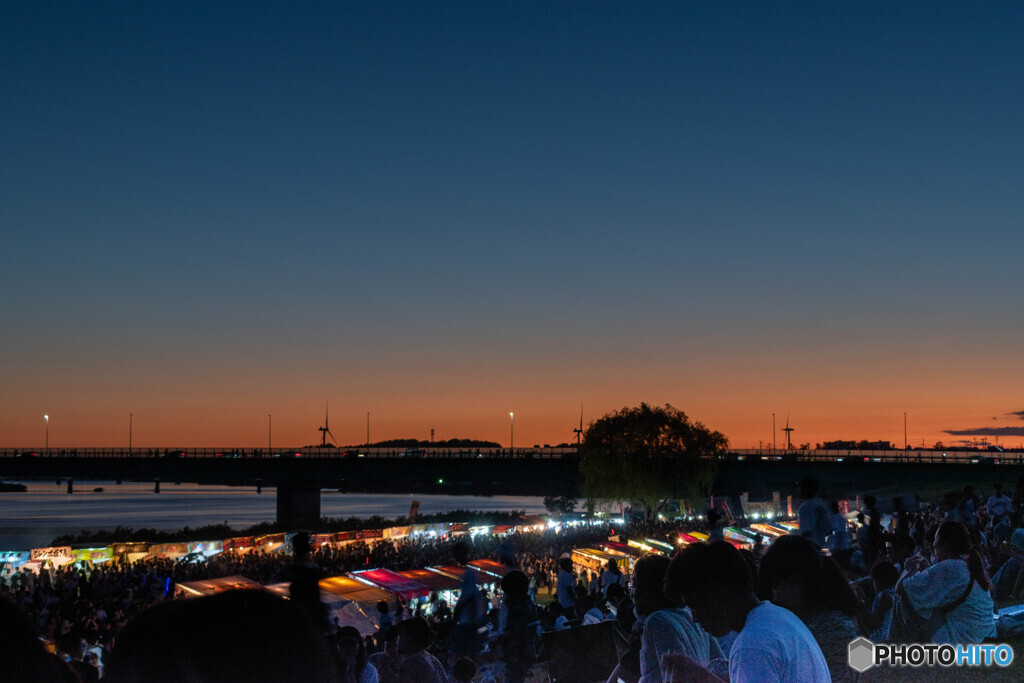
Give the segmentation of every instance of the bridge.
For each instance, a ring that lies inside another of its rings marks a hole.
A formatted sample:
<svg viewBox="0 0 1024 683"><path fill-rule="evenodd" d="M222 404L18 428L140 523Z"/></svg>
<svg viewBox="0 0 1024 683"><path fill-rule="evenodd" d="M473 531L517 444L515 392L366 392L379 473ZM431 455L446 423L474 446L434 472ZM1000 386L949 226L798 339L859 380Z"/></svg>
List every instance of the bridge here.
<svg viewBox="0 0 1024 683"><path fill-rule="evenodd" d="M510 449L458 449L308 448L267 451L260 449L147 449L85 448L81 449L0 449L0 479L51 479L66 482L71 494L76 480L123 481L151 481L157 494L162 482L234 485L276 488L278 521L289 526L311 526L320 519L320 489L330 488L345 492L420 493L479 495L564 495L579 497L576 448ZM905 481L909 490L928 482L987 485L998 479L1010 487L1024 471L1024 453L971 451L802 451L734 450L717 457L716 493L750 492L755 499L775 491L790 492L801 477L814 475L831 491L856 492Z"/></svg>
<svg viewBox="0 0 1024 683"><path fill-rule="evenodd" d="M320 520L320 490L326 488L347 492L464 494L469 495L578 495L576 453L572 452L509 450L408 452L372 449L361 452L332 449L295 449L268 454L250 450L210 449L169 449L139 450L90 448L65 450L0 449L0 480L51 479L67 483L68 493L73 493L75 480L112 481L151 481L157 494L163 482L274 487L277 495L277 521L292 527L311 526Z"/></svg>

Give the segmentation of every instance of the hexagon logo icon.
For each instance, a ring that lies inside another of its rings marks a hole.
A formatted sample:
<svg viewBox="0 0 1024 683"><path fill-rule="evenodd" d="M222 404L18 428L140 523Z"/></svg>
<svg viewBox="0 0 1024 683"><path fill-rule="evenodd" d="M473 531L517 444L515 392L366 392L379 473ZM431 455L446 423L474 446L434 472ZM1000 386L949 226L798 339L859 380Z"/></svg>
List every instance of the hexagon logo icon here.
<svg viewBox="0 0 1024 683"><path fill-rule="evenodd" d="M849 666L861 674L872 667L874 663L874 644L869 640L863 637L860 637L849 644L848 659Z"/></svg>

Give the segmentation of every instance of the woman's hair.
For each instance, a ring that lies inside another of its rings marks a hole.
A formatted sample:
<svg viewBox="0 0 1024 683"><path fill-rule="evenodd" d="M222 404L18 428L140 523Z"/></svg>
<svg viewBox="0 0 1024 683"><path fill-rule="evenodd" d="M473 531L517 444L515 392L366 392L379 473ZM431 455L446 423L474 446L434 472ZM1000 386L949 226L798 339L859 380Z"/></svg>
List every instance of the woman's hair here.
<svg viewBox="0 0 1024 683"><path fill-rule="evenodd" d="M573 572L573 564L571 558L561 558L559 561L559 566L561 569L571 573Z"/></svg>
<svg viewBox="0 0 1024 683"><path fill-rule="evenodd" d="M899 577L899 572L893 563L885 560L880 560L873 565L870 571L870 576L877 585L883 588L891 588L897 584Z"/></svg>
<svg viewBox="0 0 1024 683"><path fill-rule="evenodd" d="M645 616L661 609L680 606L679 600L670 600L666 595L664 589L665 577L670 561L666 556L652 554L644 556L637 561L634 567L633 580L633 593L634 601L638 613Z"/></svg>
<svg viewBox="0 0 1024 683"><path fill-rule="evenodd" d="M606 564L607 569L612 573L618 575L622 573L617 564L614 560L609 559Z"/></svg>
<svg viewBox="0 0 1024 683"><path fill-rule="evenodd" d="M427 648L433 640L433 634L429 624L423 616L416 616L404 620L398 625L400 638L406 643L407 652L416 652Z"/></svg>
<svg viewBox="0 0 1024 683"><path fill-rule="evenodd" d="M335 681L334 660L310 616L298 604L259 590L238 589L211 596L158 604L127 623L111 653L103 680L115 683L151 683L224 680L259 681L282 680Z"/></svg>
<svg viewBox="0 0 1024 683"><path fill-rule="evenodd" d="M938 528L935 538L937 540L941 537L942 543L951 554L960 556L967 561L970 573L975 582L985 590L989 590L990 582L985 572L981 557L977 550L971 544L970 535L965 525L959 522L951 521L945 521Z"/></svg>
<svg viewBox="0 0 1024 683"><path fill-rule="evenodd" d="M806 608L814 614L837 609L850 616L856 615L859 603L855 593L833 558L824 556L813 542L802 536L787 535L779 538L768 548L761 559L757 580L758 596L767 600L772 590L785 580L797 576Z"/></svg>
<svg viewBox="0 0 1024 683"><path fill-rule="evenodd" d="M502 592L505 594L507 602L519 602L528 600L529 581L523 572L515 570L505 575L502 579L500 585Z"/></svg>

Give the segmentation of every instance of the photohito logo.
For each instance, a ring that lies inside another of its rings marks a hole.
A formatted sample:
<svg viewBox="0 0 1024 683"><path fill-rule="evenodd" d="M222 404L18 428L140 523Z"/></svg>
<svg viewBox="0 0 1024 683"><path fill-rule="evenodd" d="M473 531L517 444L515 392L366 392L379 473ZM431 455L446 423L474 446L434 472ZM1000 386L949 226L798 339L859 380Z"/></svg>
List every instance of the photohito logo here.
<svg viewBox="0 0 1024 683"><path fill-rule="evenodd" d="M849 644L848 659L849 666L861 674L874 666L886 665L891 666L940 666L944 667L959 666L981 667L986 666L1008 667L1012 662L1014 657L1013 647L1005 644L973 644L969 645L931 644L900 644L894 643L876 644L861 636Z"/></svg>

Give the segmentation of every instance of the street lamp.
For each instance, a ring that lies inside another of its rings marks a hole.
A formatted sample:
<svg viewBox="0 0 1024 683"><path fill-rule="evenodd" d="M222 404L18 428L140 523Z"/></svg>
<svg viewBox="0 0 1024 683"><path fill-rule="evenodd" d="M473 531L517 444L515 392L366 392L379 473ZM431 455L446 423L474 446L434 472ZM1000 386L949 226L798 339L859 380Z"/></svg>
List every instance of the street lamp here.
<svg viewBox="0 0 1024 683"><path fill-rule="evenodd" d="M510 451L514 449L514 412L509 412L510 420Z"/></svg>
<svg viewBox="0 0 1024 683"><path fill-rule="evenodd" d="M130 413L129 428L129 455L132 456L132 435L133 417L133 413Z"/></svg>
<svg viewBox="0 0 1024 683"><path fill-rule="evenodd" d="M49 416L44 414L45 426L45 450L48 450L48 432Z"/></svg>
<svg viewBox="0 0 1024 683"><path fill-rule="evenodd" d="M368 411L366 415L366 447L368 450L370 443L370 412Z"/></svg>
<svg viewBox="0 0 1024 683"><path fill-rule="evenodd" d="M272 449L271 443L272 427L272 415L268 413L268 457L271 453Z"/></svg>

